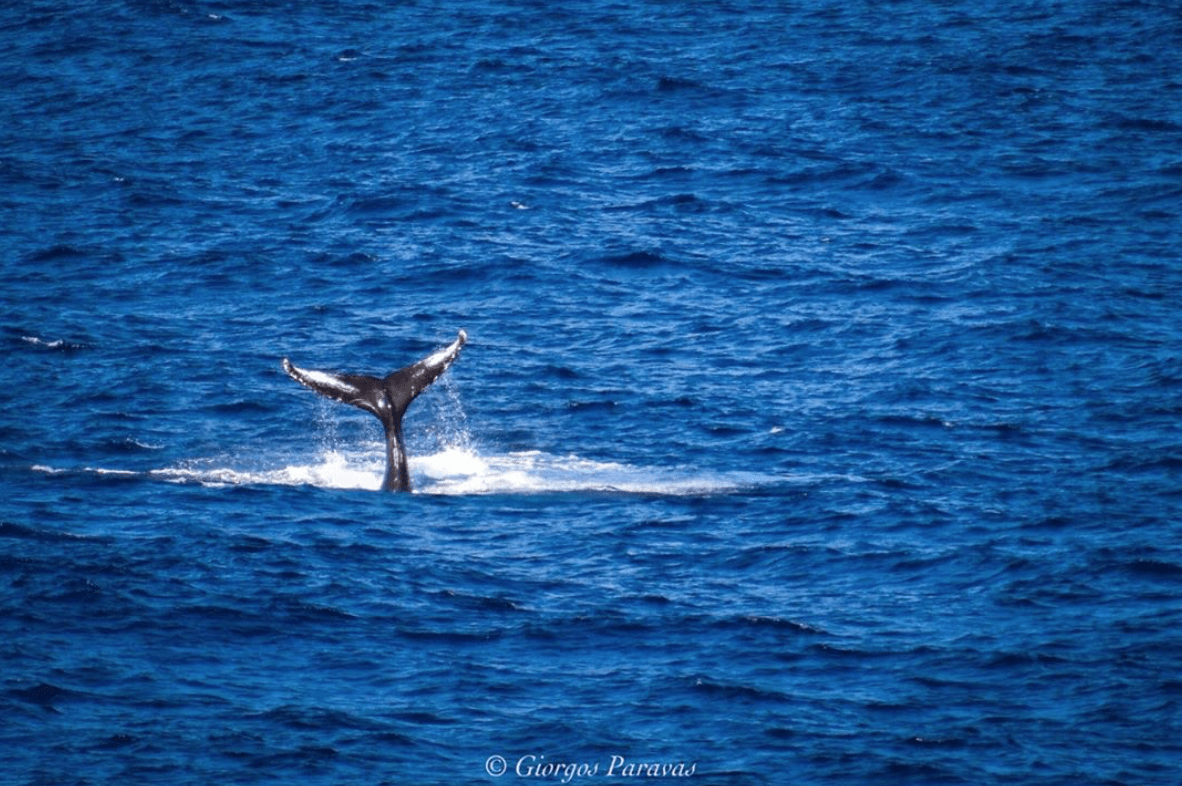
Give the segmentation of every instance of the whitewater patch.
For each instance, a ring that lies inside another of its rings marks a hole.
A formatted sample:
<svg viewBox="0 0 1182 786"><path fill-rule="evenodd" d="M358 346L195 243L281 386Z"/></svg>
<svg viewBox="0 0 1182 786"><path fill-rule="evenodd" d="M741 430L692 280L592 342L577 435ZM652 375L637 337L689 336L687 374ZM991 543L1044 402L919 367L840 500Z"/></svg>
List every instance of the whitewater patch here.
<svg viewBox="0 0 1182 786"><path fill-rule="evenodd" d="M450 449L418 459L418 472L422 475L421 490L426 493L459 494L585 492L609 492L668 495L694 495L726 492L768 481L769 477L746 473L705 474L688 467L668 468L638 467L626 464L585 459L575 455L557 456L538 451L483 455L465 449Z"/></svg>
<svg viewBox="0 0 1182 786"><path fill-rule="evenodd" d="M774 477L746 472L704 473L688 467L663 468L637 467L617 462L589 460L573 455L559 456L538 451L483 454L469 447L451 447L413 458L411 465L414 493L436 495L529 494L575 492L595 492L687 496L734 492L775 481ZM377 452L326 450L309 459L279 462L273 467L241 467L228 460L207 460L188 462L180 466L135 472L119 469L86 467L78 471L37 465L32 470L53 474L81 471L96 475L141 476L177 483L196 483L211 487L257 485L308 486L333 490L380 490L385 467Z"/></svg>

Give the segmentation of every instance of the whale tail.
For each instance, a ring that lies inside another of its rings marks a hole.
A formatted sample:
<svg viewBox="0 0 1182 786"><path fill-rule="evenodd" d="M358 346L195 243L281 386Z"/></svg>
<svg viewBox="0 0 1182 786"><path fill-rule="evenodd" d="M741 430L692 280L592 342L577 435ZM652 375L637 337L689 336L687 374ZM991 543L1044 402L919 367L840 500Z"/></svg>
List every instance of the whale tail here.
<svg viewBox="0 0 1182 786"><path fill-rule="evenodd" d="M467 339L466 331L460 330L457 339L451 344L412 364L381 378L367 375L341 374L299 368L283 357L282 365L285 371L292 379L327 397L358 407L375 415L384 425L387 447L387 467L382 489L386 491L410 491L411 487L402 430L402 420L411 403L454 362Z"/></svg>

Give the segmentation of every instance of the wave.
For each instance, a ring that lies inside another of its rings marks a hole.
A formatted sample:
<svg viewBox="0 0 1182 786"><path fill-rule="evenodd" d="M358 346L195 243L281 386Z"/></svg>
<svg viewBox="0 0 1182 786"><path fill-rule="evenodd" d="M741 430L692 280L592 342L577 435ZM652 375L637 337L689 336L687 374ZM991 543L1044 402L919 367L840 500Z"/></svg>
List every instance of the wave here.
<svg viewBox="0 0 1182 786"><path fill-rule="evenodd" d="M575 455L559 456L536 451L483 454L470 447L449 447L434 453L411 457L412 482L416 493L441 495L522 494L589 492L684 496L733 493L778 481L777 477L747 472L706 473L687 467L664 468L638 467L622 463L588 460ZM257 485L308 486L334 490L379 490L385 471L383 449L375 443L372 450L352 451L326 450L306 460L299 459L271 467L235 467L232 461L207 460L140 472L108 468L61 469L38 464L31 469L48 474L84 473L110 477L138 476L180 483L196 483L211 487Z"/></svg>
<svg viewBox="0 0 1182 786"><path fill-rule="evenodd" d="M39 336L22 336L21 339L28 344L39 349L48 350L71 351L87 349L87 345L62 339L46 339Z"/></svg>

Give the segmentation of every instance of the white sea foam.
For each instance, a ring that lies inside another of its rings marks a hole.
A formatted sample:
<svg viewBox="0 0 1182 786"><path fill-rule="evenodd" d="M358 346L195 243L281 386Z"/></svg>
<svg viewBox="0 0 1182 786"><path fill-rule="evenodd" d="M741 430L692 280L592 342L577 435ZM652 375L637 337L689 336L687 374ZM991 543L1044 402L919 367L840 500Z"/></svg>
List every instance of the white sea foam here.
<svg viewBox="0 0 1182 786"><path fill-rule="evenodd" d="M612 492L667 495L694 495L731 491L771 479L746 473L710 474L683 467L675 468L637 467L621 463L587 460L574 455L557 456L536 451L481 455L468 450L451 449L420 458L412 467L420 477L418 489L424 493L455 494L582 492Z"/></svg>
<svg viewBox="0 0 1182 786"><path fill-rule="evenodd" d="M75 343L60 339L49 340L36 336L21 336L23 341L34 346L49 349L80 349L84 348L82 344Z"/></svg>
<svg viewBox="0 0 1182 786"><path fill-rule="evenodd" d="M593 492L687 496L730 492L776 481L775 477L746 473L704 473L688 468L642 468L620 463L588 460L574 455L557 456L537 451L484 454L469 448L449 447L434 453L411 457L412 482L416 493L448 495L519 494ZM259 466L257 457L250 459L256 466L243 466L232 460L209 460L142 472L110 468L85 468L79 471L109 476L141 476L177 483L195 483L212 487L251 485L307 486L337 490L379 490L385 473L383 445L377 443L355 452L328 450L304 460L289 461ZM70 471L37 464L32 469L52 475Z"/></svg>
<svg viewBox="0 0 1182 786"><path fill-rule="evenodd" d="M205 485L277 485L294 486L309 485L323 488L347 490L351 489L376 490L380 488L385 469L366 457L348 457L344 454L332 450L322 453L309 463L297 462L268 467L251 468L227 466L194 465L154 470L149 473L153 476L177 482L193 482Z"/></svg>
<svg viewBox="0 0 1182 786"><path fill-rule="evenodd" d="M23 336L21 340L36 346L43 346L49 348L59 348L63 346L65 342L60 339L51 341L47 341L41 338L34 336Z"/></svg>

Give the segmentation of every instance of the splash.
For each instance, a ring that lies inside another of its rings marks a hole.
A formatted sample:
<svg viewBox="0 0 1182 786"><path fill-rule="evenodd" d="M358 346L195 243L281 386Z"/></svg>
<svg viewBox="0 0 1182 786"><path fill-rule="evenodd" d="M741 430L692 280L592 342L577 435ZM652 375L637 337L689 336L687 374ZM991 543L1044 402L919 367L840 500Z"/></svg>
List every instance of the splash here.
<svg viewBox="0 0 1182 786"><path fill-rule="evenodd" d="M735 492L785 480L777 477L744 472L705 473L691 467L642 467L616 462L585 459L574 454L555 455L539 451L499 453L482 449L472 437L459 393L446 375L436 387L443 395L427 396L426 425L413 447L409 466L414 493L433 495L537 494L548 493L608 493L693 496ZM187 461L178 465L139 472L110 468L57 469L39 464L32 469L50 474L78 472L95 475L141 476L173 483L193 483L211 487L240 486L309 486L332 490L380 490L385 472L385 444L374 434L354 442L343 440L338 430L338 409L325 399L317 411L319 438L311 452L295 455L233 455Z"/></svg>
<svg viewBox="0 0 1182 786"><path fill-rule="evenodd" d="M450 446L432 453L416 456L411 464L414 493L432 495L531 494L552 493L610 493L687 496L735 492L776 481L774 477L745 472L703 473L687 467L665 468L639 467L621 463L589 460L574 455L558 456L538 451L499 453L483 453L469 446ZM380 490L385 470L381 444L374 443L357 450L324 449L309 460L280 461L274 466L235 467L232 460L205 460L141 472L109 468L60 469L38 464L31 469L53 475L79 471L101 476L142 477L178 483L195 483L211 487L259 485L309 486L330 490Z"/></svg>
<svg viewBox="0 0 1182 786"><path fill-rule="evenodd" d="M329 489L352 490L378 490L381 486L384 468L370 459L359 459L334 450L326 450L312 463L297 462L273 468L241 468L204 466L197 464L149 471L150 476L176 482L193 482L209 486L255 485L312 486Z"/></svg>
<svg viewBox="0 0 1182 786"><path fill-rule="evenodd" d="M697 495L735 491L770 479L748 473L703 474L690 468L654 468L585 459L575 455L557 456L538 451L482 455L470 449L450 449L419 459L418 471L422 476L419 487L424 493L460 495L502 493L605 492L668 495Z"/></svg>

